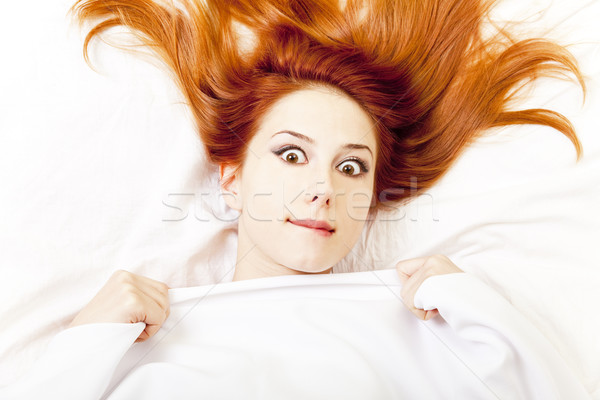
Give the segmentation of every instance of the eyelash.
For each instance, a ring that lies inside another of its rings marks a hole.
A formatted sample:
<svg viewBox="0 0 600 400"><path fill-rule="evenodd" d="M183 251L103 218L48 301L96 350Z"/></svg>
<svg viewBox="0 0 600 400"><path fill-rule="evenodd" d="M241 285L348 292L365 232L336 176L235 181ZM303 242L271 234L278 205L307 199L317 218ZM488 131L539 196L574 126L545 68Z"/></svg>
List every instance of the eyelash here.
<svg viewBox="0 0 600 400"><path fill-rule="evenodd" d="M355 157L349 157L338 164L338 166L348 161L354 161L359 164L361 172L360 174L352 175L344 174L352 177L359 177L368 172L369 170L367 167L365 162L359 158ZM302 152L307 159L305 152L299 146L293 145L288 145L276 150L274 150L273 153L278 156L281 156L285 152L292 149L298 150Z"/></svg>

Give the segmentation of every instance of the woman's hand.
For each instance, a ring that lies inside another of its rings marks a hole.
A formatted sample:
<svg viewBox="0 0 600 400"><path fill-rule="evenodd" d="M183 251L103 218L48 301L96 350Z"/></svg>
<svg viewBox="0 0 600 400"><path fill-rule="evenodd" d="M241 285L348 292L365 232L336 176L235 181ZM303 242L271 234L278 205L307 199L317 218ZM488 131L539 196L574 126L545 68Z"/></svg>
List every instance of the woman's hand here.
<svg viewBox="0 0 600 400"><path fill-rule="evenodd" d="M403 285L401 292L402 301L417 317L423 320L428 320L438 315L437 309L431 310L424 310L415 308L414 303L414 297L421 284L428 278L437 275L461 272L464 272L451 262L446 256L440 255L433 255L435 256L417 258L400 261L396 264L396 268Z"/></svg>
<svg viewBox="0 0 600 400"><path fill-rule="evenodd" d="M141 342L153 336L159 329L169 314L168 285L143 276L134 274L123 270L117 270L97 294L71 322L70 327L84 324L105 322L126 323L133 323L142 322L146 323L145 329L135 342Z"/></svg>

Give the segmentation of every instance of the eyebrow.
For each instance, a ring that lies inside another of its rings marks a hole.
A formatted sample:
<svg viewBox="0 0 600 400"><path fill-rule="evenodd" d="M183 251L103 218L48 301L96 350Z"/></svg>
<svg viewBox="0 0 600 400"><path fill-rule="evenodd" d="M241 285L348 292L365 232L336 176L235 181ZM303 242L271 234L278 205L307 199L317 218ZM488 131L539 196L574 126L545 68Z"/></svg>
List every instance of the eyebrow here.
<svg viewBox="0 0 600 400"><path fill-rule="evenodd" d="M285 133L291 135L307 142L311 144L315 143L314 139L300 133L294 131L286 130L275 133L272 137L274 137L279 134ZM349 143L342 146L342 148L347 150L358 149L364 149L368 150L371 154L373 156L371 149L367 146L362 144Z"/></svg>

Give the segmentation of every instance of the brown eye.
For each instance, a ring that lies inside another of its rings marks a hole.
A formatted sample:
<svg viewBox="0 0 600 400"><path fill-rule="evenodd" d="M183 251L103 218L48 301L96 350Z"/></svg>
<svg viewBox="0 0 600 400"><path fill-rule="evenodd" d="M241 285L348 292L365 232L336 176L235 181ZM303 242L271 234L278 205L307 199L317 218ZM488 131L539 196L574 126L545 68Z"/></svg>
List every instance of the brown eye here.
<svg viewBox="0 0 600 400"><path fill-rule="evenodd" d="M283 160L289 163L304 163L306 162L306 158L302 151L298 149L289 149L282 153L280 156Z"/></svg>
<svg viewBox="0 0 600 400"><path fill-rule="evenodd" d="M286 157L286 161L293 163L297 162L298 158L298 156L297 155L293 153L288 153Z"/></svg>
<svg viewBox="0 0 600 400"><path fill-rule="evenodd" d="M338 169L343 173L350 176L354 176L359 175L361 171L361 167L358 161L350 160L348 160L338 165Z"/></svg>
<svg viewBox="0 0 600 400"><path fill-rule="evenodd" d="M347 164L342 169L343 172L350 175L353 175L354 169L355 168L351 165Z"/></svg>

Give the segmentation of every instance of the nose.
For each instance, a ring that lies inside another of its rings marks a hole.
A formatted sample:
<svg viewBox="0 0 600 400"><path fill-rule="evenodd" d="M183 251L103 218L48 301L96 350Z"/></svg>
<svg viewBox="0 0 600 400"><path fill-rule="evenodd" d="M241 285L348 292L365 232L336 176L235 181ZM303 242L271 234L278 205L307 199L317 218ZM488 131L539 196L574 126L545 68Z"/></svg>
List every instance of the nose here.
<svg viewBox="0 0 600 400"><path fill-rule="evenodd" d="M307 203L311 204L318 207L329 207L333 196L333 188L330 179L319 179L307 190L305 195Z"/></svg>

